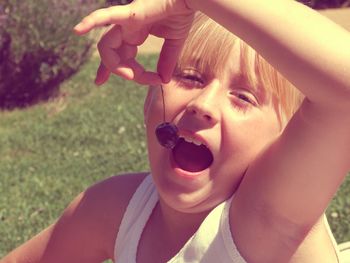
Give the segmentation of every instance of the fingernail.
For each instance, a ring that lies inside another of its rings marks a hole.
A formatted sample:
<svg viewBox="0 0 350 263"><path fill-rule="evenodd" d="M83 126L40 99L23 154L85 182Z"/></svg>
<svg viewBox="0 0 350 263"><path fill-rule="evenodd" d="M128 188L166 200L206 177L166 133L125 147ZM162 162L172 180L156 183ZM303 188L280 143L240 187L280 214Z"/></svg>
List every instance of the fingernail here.
<svg viewBox="0 0 350 263"><path fill-rule="evenodd" d="M83 28L83 24L82 23L78 23L74 28L74 30L79 31Z"/></svg>
<svg viewBox="0 0 350 263"><path fill-rule="evenodd" d="M95 83L96 86L99 86L104 83L100 81L102 80L95 79L94 83Z"/></svg>
<svg viewBox="0 0 350 263"><path fill-rule="evenodd" d="M161 76L160 75L161 82L165 84L169 83L171 81L171 77L165 78L167 77Z"/></svg>

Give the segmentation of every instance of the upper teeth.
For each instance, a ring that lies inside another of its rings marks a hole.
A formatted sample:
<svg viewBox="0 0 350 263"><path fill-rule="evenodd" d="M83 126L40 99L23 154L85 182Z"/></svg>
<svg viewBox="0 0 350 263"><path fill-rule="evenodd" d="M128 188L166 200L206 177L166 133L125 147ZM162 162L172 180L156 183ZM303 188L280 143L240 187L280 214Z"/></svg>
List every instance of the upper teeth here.
<svg viewBox="0 0 350 263"><path fill-rule="evenodd" d="M203 144L199 141L193 138L182 136L181 137L187 142L192 143L198 146L202 145Z"/></svg>

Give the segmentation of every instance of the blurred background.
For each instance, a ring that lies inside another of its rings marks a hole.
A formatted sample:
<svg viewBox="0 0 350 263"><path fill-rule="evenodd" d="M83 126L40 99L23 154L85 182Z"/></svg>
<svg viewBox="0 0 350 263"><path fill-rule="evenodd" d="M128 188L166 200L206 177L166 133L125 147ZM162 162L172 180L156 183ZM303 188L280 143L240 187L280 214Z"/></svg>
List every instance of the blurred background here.
<svg viewBox="0 0 350 263"><path fill-rule="evenodd" d="M126 4L131 1L53 0L22 1L18 0L0 0L0 258L17 246L54 221L73 198L87 187L112 175L127 172L149 170L143 129L142 108L146 88L114 77L103 87L97 88L93 82L99 59L94 46L103 29L95 31L84 37L78 37L72 34L72 28L85 15L95 9L116 4ZM349 175L327 210L327 215L338 242L350 240L350 182ZM301 2L324 13L350 30L350 0L311 0ZM161 40L153 38L140 48L141 52L138 58L148 69L155 69Z"/></svg>

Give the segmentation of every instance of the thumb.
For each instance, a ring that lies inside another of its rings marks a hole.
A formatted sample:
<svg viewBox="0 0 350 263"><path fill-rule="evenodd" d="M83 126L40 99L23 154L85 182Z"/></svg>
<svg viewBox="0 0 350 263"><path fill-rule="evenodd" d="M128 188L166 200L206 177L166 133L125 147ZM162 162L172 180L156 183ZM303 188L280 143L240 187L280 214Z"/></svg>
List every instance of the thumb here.
<svg viewBox="0 0 350 263"><path fill-rule="evenodd" d="M161 76L162 80L164 83L168 83L171 79L174 70L178 59L183 47L185 41L184 37L183 39L165 39L160 54L157 67L158 74Z"/></svg>

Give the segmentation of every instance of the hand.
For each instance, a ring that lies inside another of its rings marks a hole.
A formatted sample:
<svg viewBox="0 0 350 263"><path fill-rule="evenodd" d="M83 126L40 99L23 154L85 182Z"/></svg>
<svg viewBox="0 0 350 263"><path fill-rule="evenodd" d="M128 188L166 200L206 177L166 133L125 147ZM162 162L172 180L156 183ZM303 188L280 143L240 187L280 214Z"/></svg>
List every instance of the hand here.
<svg viewBox="0 0 350 263"><path fill-rule="evenodd" d="M95 80L96 84L100 85L104 83L108 80L110 73L116 74L126 79L133 80L141 84L152 85L156 85L162 82L169 82L181 49L186 38L193 20L194 12L188 8L184 0L134 0L131 4L122 6L115 6L94 11L83 19L74 29L78 35L82 35L95 28L111 24L111 28L102 36L98 44L101 61ZM160 55L157 67L157 73L145 71L144 67L137 62L135 58L137 54L137 46L141 45L150 34L165 39Z"/></svg>

